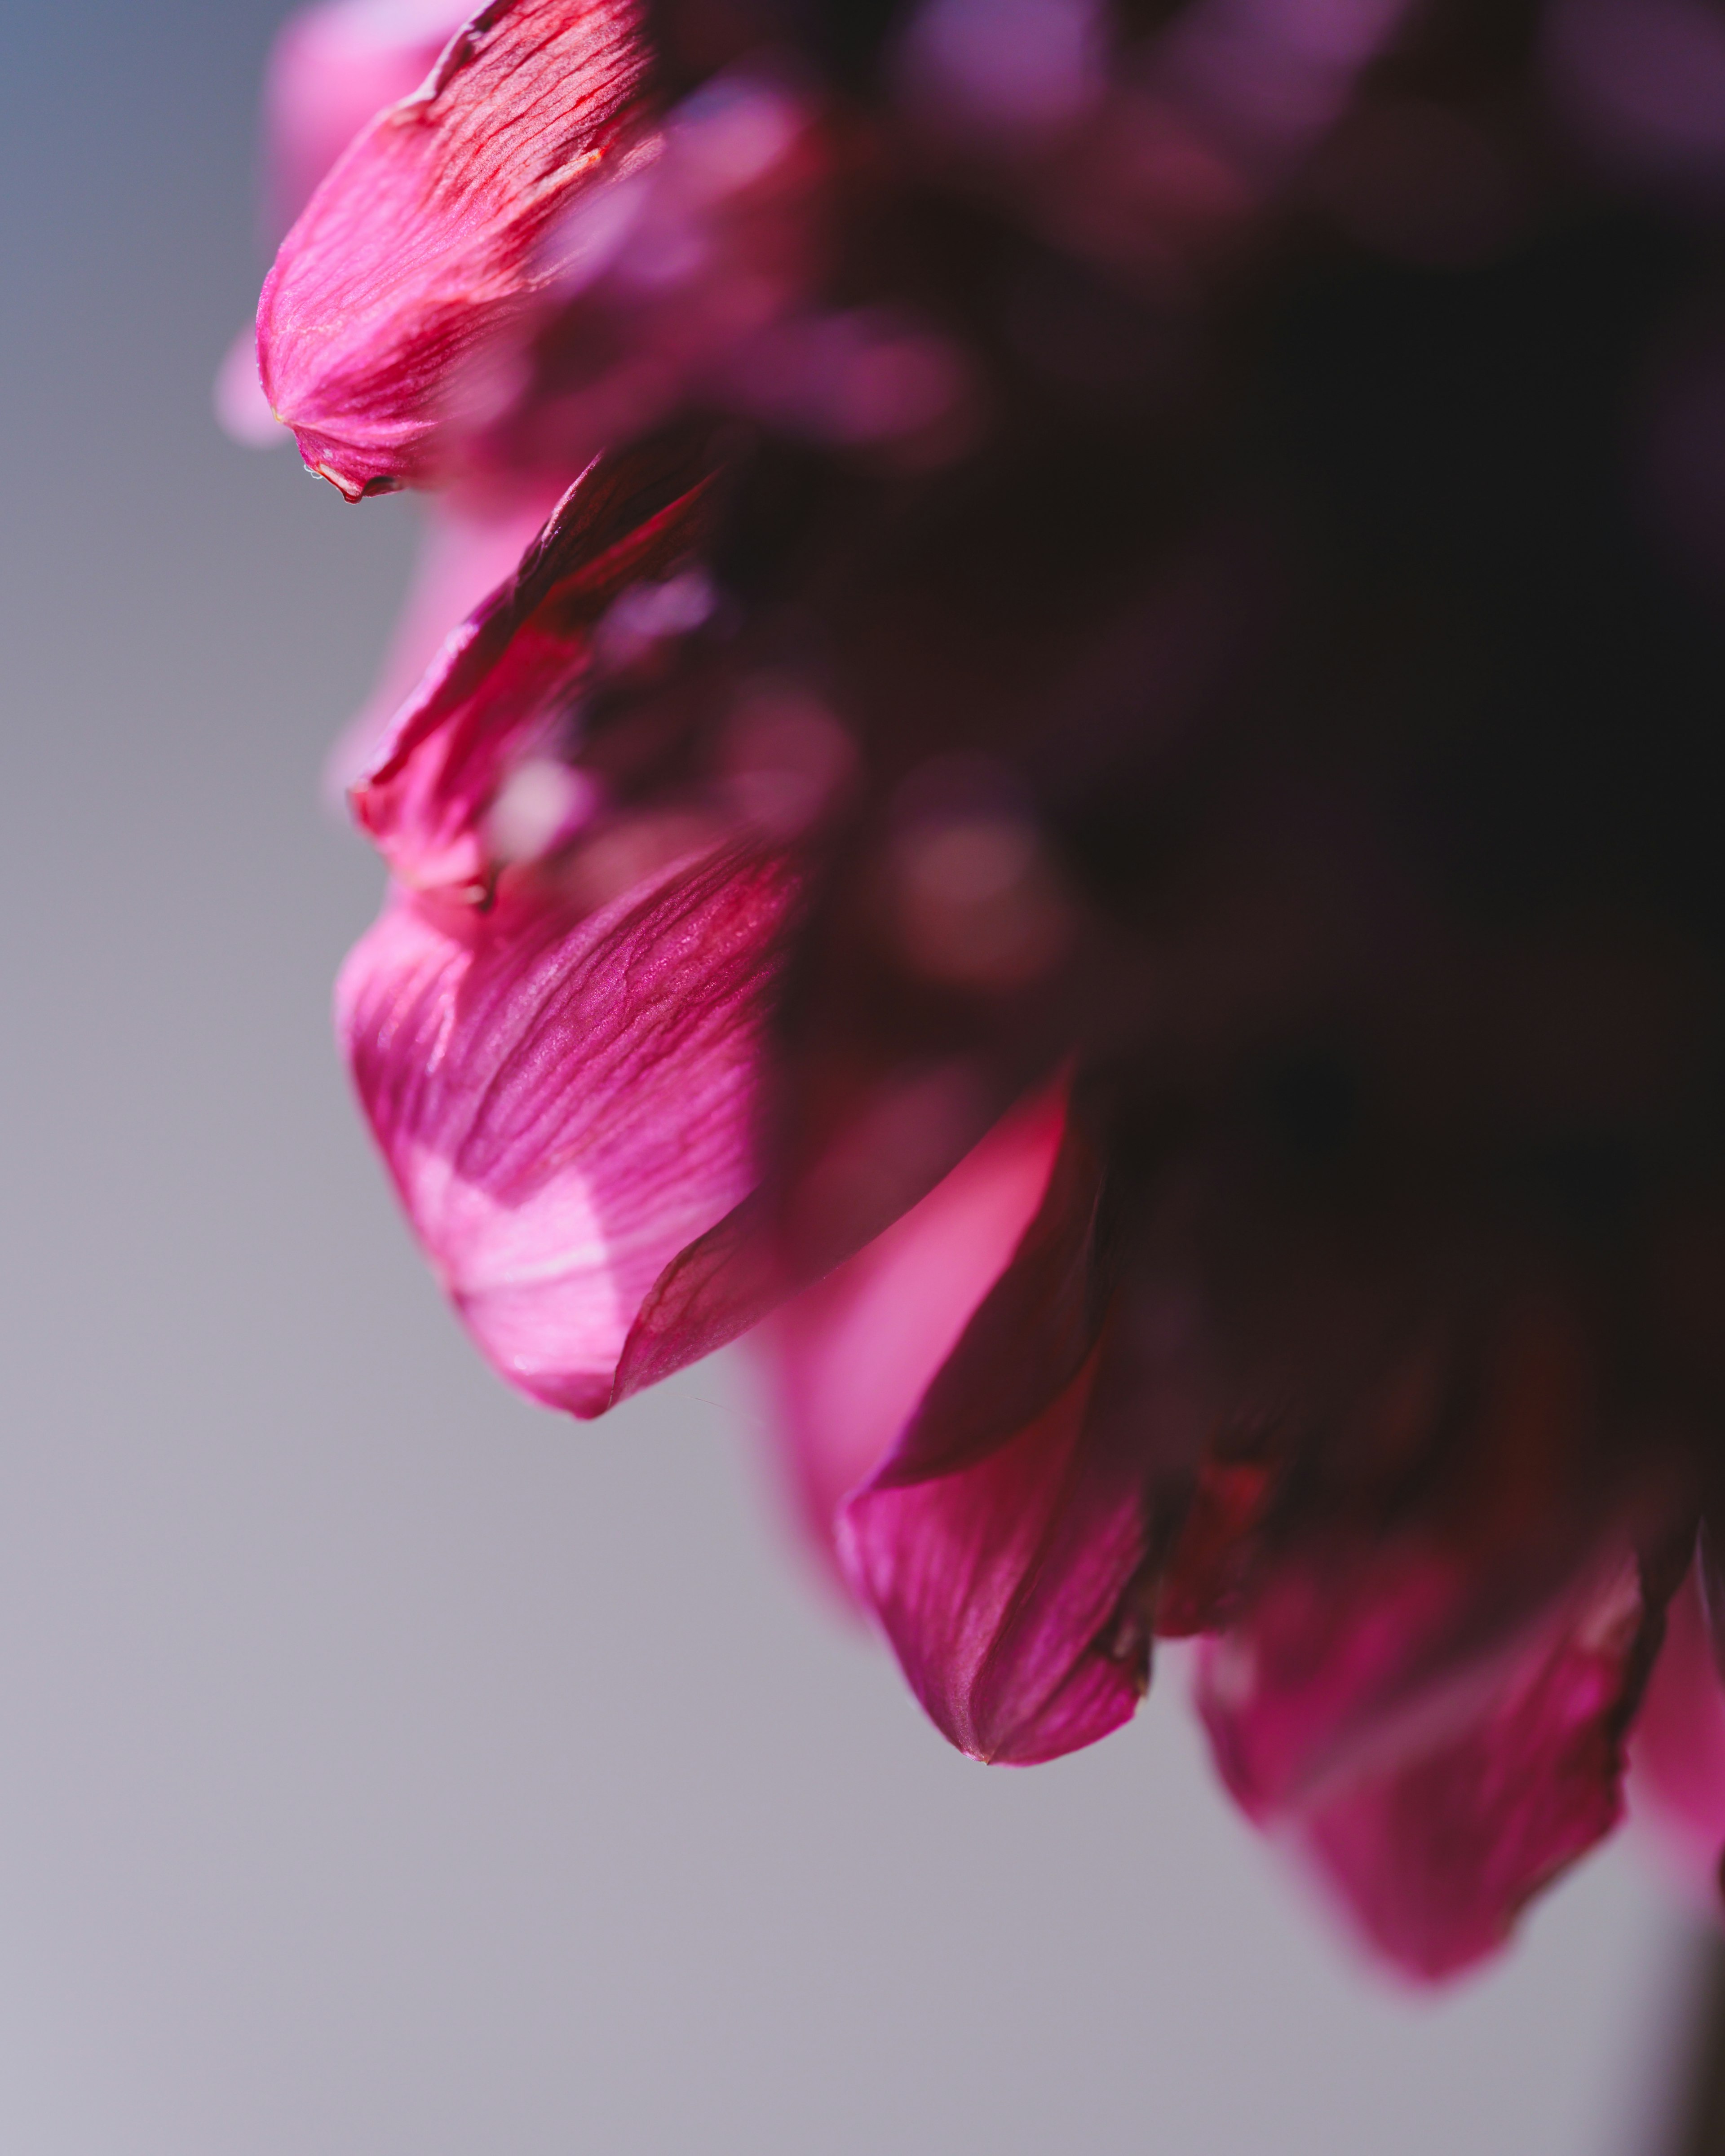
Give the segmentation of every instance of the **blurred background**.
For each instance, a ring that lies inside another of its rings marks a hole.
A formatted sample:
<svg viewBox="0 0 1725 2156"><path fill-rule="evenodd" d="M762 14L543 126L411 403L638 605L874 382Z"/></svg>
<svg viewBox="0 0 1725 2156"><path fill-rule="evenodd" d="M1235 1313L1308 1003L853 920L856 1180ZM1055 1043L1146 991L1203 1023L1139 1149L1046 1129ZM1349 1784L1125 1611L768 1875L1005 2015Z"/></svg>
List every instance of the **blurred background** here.
<svg viewBox="0 0 1725 2156"><path fill-rule="evenodd" d="M319 762L369 680L405 578L413 511L398 500L348 509L288 452L249 455L215 431L209 381L262 274L253 203L255 102L275 0L60 0L9 20L0 188L5 744L0 1400L0 2148L28 2156L399 2156L1020 2151L1092 2147L1189 2156L1638 2156L1676 2143L1705 1952L1644 1847L1624 1837L1543 1907L1501 1967L1433 2002L1385 1985L1213 1788L1172 1657L1140 1722L1096 1752L1024 1775L965 1763L920 1719L891 1663L824 1599L768 1485L747 1363L726 1358L588 1429L528 1409L483 1370L409 1246L348 1101L328 1034L329 981L377 897L374 861L319 808Z"/></svg>

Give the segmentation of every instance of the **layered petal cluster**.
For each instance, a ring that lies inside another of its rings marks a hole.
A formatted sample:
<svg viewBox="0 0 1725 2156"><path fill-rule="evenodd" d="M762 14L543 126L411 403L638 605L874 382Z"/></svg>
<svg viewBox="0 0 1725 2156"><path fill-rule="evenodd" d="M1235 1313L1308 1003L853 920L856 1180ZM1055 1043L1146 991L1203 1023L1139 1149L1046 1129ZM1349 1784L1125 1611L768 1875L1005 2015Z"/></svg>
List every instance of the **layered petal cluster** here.
<svg viewBox="0 0 1725 2156"><path fill-rule="evenodd" d="M1707 72L1661 108L1676 46L1636 10L1549 0L1505 24L1471 7L913 3L876 11L494 0L333 165L285 242L259 316L264 383L309 463L351 499L412 484L536 522L356 762L352 800L394 878L391 903L342 977L340 1026L361 1096L416 1233L484 1353L534 1398L585 1416L759 1322L796 1502L832 1576L886 1639L934 1723L978 1759L1029 1765L1102 1738L1133 1712L1160 1638L1195 1638L1199 1707L1233 1797L1323 1876L1376 1951L1420 1979L1448 1977L1498 1948L1523 1905L1616 1824L1632 1731L1701 1841L1725 1833L1717 1655L1686 1569L1725 1522L1725 856L1717 844L1725 486L1707 447L1725 377Z"/></svg>

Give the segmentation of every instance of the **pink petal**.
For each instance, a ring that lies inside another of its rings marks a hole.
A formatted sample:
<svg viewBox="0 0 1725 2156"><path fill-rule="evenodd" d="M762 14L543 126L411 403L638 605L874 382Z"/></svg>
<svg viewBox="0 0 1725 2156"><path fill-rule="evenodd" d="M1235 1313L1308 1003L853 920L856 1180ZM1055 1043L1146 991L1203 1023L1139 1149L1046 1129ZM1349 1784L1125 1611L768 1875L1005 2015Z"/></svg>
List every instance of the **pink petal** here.
<svg viewBox="0 0 1725 2156"><path fill-rule="evenodd" d="M1148 1555L1156 1414L1117 1412L1096 1291L1095 1229L1101 1172L1085 1133L1073 1121L1038 1214L886 1462L841 1507L839 1553L856 1593L877 1615L924 1707L955 1745L983 1760L1030 1764L1094 1741L1132 1716L1148 1676L1148 1630L1133 1596Z"/></svg>
<svg viewBox="0 0 1725 2156"><path fill-rule="evenodd" d="M1630 1741L1631 1789L1635 1810L1651 1817L1679 1876L1697 1905L1717 1921L1720 1912L1720 1866L1725 1849L1725 1700L1697 1583L1692 1573L1671 1604L1666 1639L1653 1670Z"/></svg>
<svg viewBox="0 0 1725 2156"><path fill-rule="evenodd" d="M779 1390L788 1468L811 1536L822 1553L830 1554L835 1516L842 1498L868 1478L908 1424L930 1381L954 1348L971 1316L1007 1265L1041 1203L1065 1126L1063 1092L1040 1094L1007 1116L935 1189L862 1251L780 1309L764 1337Z"/></svg>
<svg viewBox="0 0 1725 2156"><path fill-rule="evenodd" d="M229 346L220 364L213 388L213 406L218 423L232 440L248 449L266 449L285 444L290 439L270 408L259 375L254 327L249 323Z"/></svg>
<svg viewBox="0 0 1725 2156"><path fill-rule="evenodd" d="M1260 1582L1245 1617L1231 1631L1206 1645L1200 1664L1200 1702L1224 1779L1249 1815L1261 1819L1296 1806L1334 1774L1350 1770L1360 1749L1426 1704L1428 1681L1445 1680L1470 1662L1464 1649L1473 1617L1476 1578L1464 1558L1426 1543L1403 1540L1363 1551L1337 1537L1276 1562Z"/></svg>
<svg viewBox="0 0 1725 2156"><path fill-rule="evenodd" d="M472 9L470 0L327 0L291 16L275 38L267 66L264 103L266 218L272 246L285 234L327 171L364 126L385 107L413 93ZM218 374L214 399L218 420L232 438L248 447L272 447L290 439L272 410L259 376L256 326L250 321L230 348Z"/></svg>
<svg viewBox="0 0 1725 2156"><path fill-rule="evenodd" d="M694 545L705 527L706 481L691 485L687 455L649 449L599 461L568 492L516 571L449 640L420 690L401 711L371 768L353 786L354 810L400 877L420 888L475 886L484 883L496 859L485 821L506 781L536 749L559 763L567 744L557 737L592 656L593 629L608 607L629 585L662 574Z"/></svg>
<svg viewBox="0 0 1725 2156"><path fill-rule="evenodd" d="M1644 1601L1633 1560L1605 1565L1506 1634L1479 1623L1480 1589L1448 1553L1404 1543L1361 1552L1328 1543L1278 1565L1240 1627L1208 1646L1199 1665L1199 1702L1224 1780L1258 1823L1286 1829L1315 1860L1377 1949L1424 1979L1450 1975L1499 1948L1526 1901L1615 1826L1621 1810L1622 1733L1639 1685Z"/></svg>
<svg viewBox="0 0 1725 2156"><path fill-rule="evenodd" d="M552 275L542 243L572 198L621 157L638 111L647 58L637 10L627 0L490 0L451 46L424 90L382 112L341 157L288 235L264 287L259 311L259 367L271 406L298 436L305 460L352 498L436 475L439 439L456 372L480 367Z"/></svg>
<svg viewBox="0 0 1725 2156"><path fill-rule="evenodd" d="M1611 1831L1622 1815L1622 1727L1642 1609L1632 1563L1604 1581L1560 1629L1528 1644L1468 1724L1450 1738L1389 1771L1368 1776L1314 1809L1304 1825L1307 1844L1378 1949L1414 1974L1431 1981L1451 1975L1498 1950L1527 1902Z"/></svg>
<svg viewBox="0 0 1725 2156"><path fill-rule="evenodd" d="M475 0L326 0L292 15L275 37L266 70L264 115L269 208L273 238L286 231L330 168L357 134L382 109L412 94L423 82L455 33L475 10Z"/></svg>
<svg viewBox="0 0 1725 2156"><path fill-rule="evenodd" d="M328 759L325 777L328 793L345 808L347 792L378 760L403 701L416 690L448 640L491 593L511 578L556 505L541 494L491 501L444 495L426 500L413 581L372 692L346 727Z"/></svg>
<svg viewBox="0 0 1725 2156"><path fill-rule="evenodd" d="M490 914L398 896L349 958L337 991L338 1026L362 1102L418 1236L477 1342L501 1373L536 1399L587 1417L602 1412L635 1382L620 1370L637 1321L667 1266L739 1205L752 1187L757 1065L794 880L784 860L726 849L683 860L594 914L536 887L506 895ZM660 1371L716 1343L723 1314L708 1312L706 1328L653 1339Z"/></svg>
<svg viewBox="0 0 1725 2156"><path fill-rule="evenodd" d="M1133 1638L1116 1650L1110 1630L1122 1596L1145 1557L1138 1482L1127 1464L1092 1455L1086 1424L1097 1370L1091 1361L1055 1401L988 1458L957 1473L905 1486L877 1486L853 1497L844 1512L839 1545L851 1578L881 1620L919 1700L950 1741L976 1758L1006 1764L1034 1764L1096 1741L1132 1717L1143 1692L1146 1670Z"/></svg>

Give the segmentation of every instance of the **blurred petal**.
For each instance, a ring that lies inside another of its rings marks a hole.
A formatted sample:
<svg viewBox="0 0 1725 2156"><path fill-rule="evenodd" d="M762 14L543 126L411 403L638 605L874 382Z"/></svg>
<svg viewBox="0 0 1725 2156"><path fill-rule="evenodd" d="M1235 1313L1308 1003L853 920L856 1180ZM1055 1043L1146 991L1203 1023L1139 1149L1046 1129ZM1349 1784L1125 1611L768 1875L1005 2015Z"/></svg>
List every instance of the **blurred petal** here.
<svg viewBox="0 0 1725 2156"><path fill-rule="evenodd" d="M763 1341L773 1363L788 1466L810 1534L823 1553L830 1554L835 1515L842 1498L870 1475L908 1424L929 1383L952 1351L971 1317L1010 1260L1041 1202L1065 1127L1063 1093L1041 1094L1008 1115L937 1188L870 1245L779 1310Z"/></svg>
<svg viewBox="0 0 1725 2156"><path fill-rule="evenodd" d="M1150 1551L1155 1411L1143 1399L1117 1399L1104 1329L1106 1263L1099 1264L1096 1230L1101 1170L1088 1135L1073 1116L1038 1214L885 1464L842 1507L838 1543L849 1577L881 1622L918 1697L944 1734L973 1757L1006 1763L1034 1763L1094 1741L1132 1716L1148 1679L1148 1633L1139 1589Z"/></svg>
<svg viewBox="0 0 1725 2156"><path fill-rule="evenodd" d="M1481 1588L1450 1556L1430 1548L1389 1544L1363 1553L1331 1542L1277 1566L1241 1626L1207 1647L1199 1665L1199 1702L1224 1781L1259 1825L1287 1827L1313 1856L1378 1948L1414 1975L1433 1979L1455 1973L1501 1946L1525 1902L1614 1827L1621 1812L1622 1735L1644 1675L1645 1594L1632 1558L1599 1567L1507 1635L1480 1621Z"/></svg>
<svg viewBox="0 0 1725 2156"><path fill-rule="evenodd" d="M680 861L593 915L519 894L488 914L398 896L350 957L337 992L338 1025L360 1096L418 1236L477 1342L504 1376L545 1404L593 1416L621 1396L617 1372L637 1318L665 1268L742 1200L754 1180L753 1122L762 1021L777 980L781 935L794 886L784 861L722 850ZM713 1343L709 1332L656 1340L660 1371Z"/></svg>
<svg viewBox="0 0 1725 2156"><path fill-rule="evenodd" d="M1699 1907L1717 1922L1720 1915L1720 1864L1725 1848L1725 1701L1697 1583L1692 1575L1672 1601L1666 1639L1653 1670L1630 1743L1632 1804L1638 1813L1650 1816L1683 1885Z"/></svg>
<svg viewBox="0 0 1725 2156"><path fill-rule="evenodd" d="M447 416L454 369L475 365L552 274L542 244L569 201L623 153L647 63L636 10L624 0L493 0L459 36L423 90L381 114L338 162L285 241L259 303L259 356L271 408L296 432L305 461L352 498L434 475L438 429Z"/></svg>
<svg viewBox="0 0 1725 2156"><path fill-rule="evenodd" d="M1635 1651L1644 1616L1632 1562L1599 1584L1579 1610L1520 1652L1466 1724L1447 1740L1389 1771L1366 1777L1315 1808L1303 1825L1306 1842L1378 1948L1414 1974L1432 1981L1454 1974L1501 1948L1525 1902L1612 1830L1622 1814L1623 1728L1634 1704Z"/></svg>
<svg viewBox="0 0 1725 2156"><path fill-rule="evenodd" d="M268 64L264 94L267 204L274 239L287 230L331 167L367 121L419 87L455 33L475 10L476 0L327 0L293 14L277 34Z"/></svg>
<svg viewBox="0 0 1725 2156"><path fill-rule="evenodd" d="M630 585L665 573L700 536L706 491L685 451L650 447L599 461L569 490L516 572L445 645L441 661L398 716L372 767L353 787L355 812L400 877L420 888L480 885L495 859L485 824L506 780L539 749L557 764L566 745L558 737L591 656L593 629L608 606Z"/></svg>
<svg viewBox="0 0 1725 2156"><path fill-rule="evenodd" d="M377 113L415 90L473 8L470 0L330 0L292 15L277 34L267 65L264 102L265 218L271 246L277 244L341 153ZM216 380L214 400L218 420L229 436L246 447L273 447L290 439L270 405L259 374L256 324L249 321L224 358Z"/></svg>

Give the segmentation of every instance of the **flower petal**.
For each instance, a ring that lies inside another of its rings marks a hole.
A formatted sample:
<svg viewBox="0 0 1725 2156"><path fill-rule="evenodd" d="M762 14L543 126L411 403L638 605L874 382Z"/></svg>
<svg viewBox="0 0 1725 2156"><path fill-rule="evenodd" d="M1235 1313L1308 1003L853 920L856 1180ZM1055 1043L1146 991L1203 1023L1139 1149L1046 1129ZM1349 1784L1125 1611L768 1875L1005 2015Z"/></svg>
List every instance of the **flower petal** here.
<svg viewBox="0 0 1725 2156"><path fill-rule="evenodd" d="M267 65L264 113L268 212L274 239L287 230L336 160L374 116L416 90L475 8L475 0L326 0L292 14L276 36Z"/></svg>
<svg viewBox="0 0 1725 2156"><path fill-rule="evenodd" d="M1224 1782L1257 1824L1288 1830L1314 1859L1378 1949L1424 1979L1448 1976L1501 1947L1524 1902L1614 1827L1621 1812L1622 1734L1638 1698L1663 1608L1631 1557L1599 1560L1512 1626L1483 1621L1487 1592L1450 1553L1409 1540L1350 1550L1332 1535L1276 1563L1235 1630L1207 1645L1199 1666L1199 1702Z"/></svg>
<svg viewBox="0 0 1725 2156"><path fill-rule="evenodd" d="M543 1403L589 1417L614 1403L631 1329L667 1265L737 1205L754 1182L753 1124L762 1028L778 975L781 935L796 885L785 860L724 848L676 863L595 914L518 893L485 914L398 896L350 957L337 991L338 1026L361 1097L416 1233L477 1342L505 1377ZM714 1343L708 1332L657 1343L665 1368Z"/></svg>
<svg viewBox="0 0 1725 2156"><path fill-rule="evenodd" d="M1303 1840L1377 1948L1412 1974L1430 1981L1452 1975L1500 1948L1527 1902L1614 1829L1622 1815L1623 1732L1637 1686L1645 1609L1632 1560L1602 1578L1582 1605L1525 1645L1462 1728L1412 1758L1338 1791L1304 1820Z"/></svg>
<svg viewBox="0 0 1725 2156"><path fill-rule="evenodd" d="M1193 1440L1142 1366L1146 1338L1136 1302L1110 1293L1113 1265L1097 1230L1101 1168L1081 1117L1074 1114L1038 1214L886 1462L841 1508L839 1553L857 1594L876 1613L923 1705L949 1739L974 1757L1006 1763L1034 1763L1096 1740L1131 1717L1148 1680L1148 1575L1162 1534L1159 1471Z"/></svg>
<svg viewBox="0 0 1725 2156"><path fill-rule="evenodd" d="M1698 1584L1692 1576L1671 1602L1667 1635L1656 1665L1631 1738L1632 1796L1636 1810L1651 1815L1681 1881L1699 1907L1717 1921L1719 1917L1721 1859L1725 1851L1725 1701Z"/></svg>
<svg viewBox="0 0 1725 2156"><path fill-rule="evenodd" d="M297 434L305 461L351 498L434 477L454 368L475 365L551 275L542 243L572 197L622 157L639 102L647 59L638 9L627 0L491 0L459 35L423 90L381 114L339 160L285 241L259 303L259 359L271 407Z"/></svg>
<svg viewBox="0 0 1725 2156"><path fill-rule="evenodd" d="M951 1353L974 1312L1011 1260L1044 1196L1064 1129L1064 1088L1035 1096L1011 1112L926 1198L857 1255L779 1309L764 1337L781 1403L780 1426L789 1476L812 1539L830 1557L835 1516L845 1496L870 1476L904 1430L929 1383Z"/></svg>
<svg viewBox="0 0 1725 2156"><path fill-rule="evenodd" d="M559 761L565 744L556 738L592 657L593 628L612 601L632 583L664 574L701 536L709 481L699 477L685 446L651 445L597 462L567 493L516 572L445 644L440 660L401 711L371 767L352 787L354 811L400 878L419 888L481 886L495 863L485 820L509 773L538 747Z"/></svg>
<svg viewBox="0 0 1725 2156"><path fill-rule="evenodd" d="M346 727L325 765L325 784L329 797L346 808L349 788L376 764L405 698L418 688L445 643L491 593L511 578L556 504L539 495L471 502L444 494L423 504L424 519L410 588L372 692Z"/></svg>

